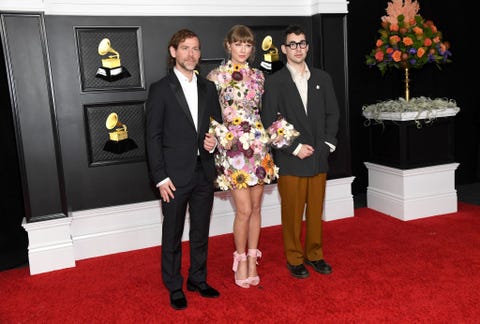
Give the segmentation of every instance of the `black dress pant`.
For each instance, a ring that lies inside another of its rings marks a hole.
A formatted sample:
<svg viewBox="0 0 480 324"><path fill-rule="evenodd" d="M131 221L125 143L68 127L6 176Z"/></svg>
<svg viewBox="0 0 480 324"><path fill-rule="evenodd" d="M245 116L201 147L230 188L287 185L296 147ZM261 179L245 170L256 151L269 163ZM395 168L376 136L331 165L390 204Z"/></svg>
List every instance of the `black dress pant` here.
<svg viewBox="0 0 480 324"><path fill-rule="evenodd" d="M171 199L169 203L162 202L162 210L163 216L161 257L162 265L162 278L165 285L169 291L174 291L182 288L183 284L183 277L181 273L182 251L182 242L181 242L186 216L187 206L190 223L189 237L190 255L190 265L188 274L188 278L195 283L206 282L206 277L209 231L214 195L213 181L207 179L198 160L194 176L188 184L180 187L176 185L176 191L174 191L174 199Z"/></svg>

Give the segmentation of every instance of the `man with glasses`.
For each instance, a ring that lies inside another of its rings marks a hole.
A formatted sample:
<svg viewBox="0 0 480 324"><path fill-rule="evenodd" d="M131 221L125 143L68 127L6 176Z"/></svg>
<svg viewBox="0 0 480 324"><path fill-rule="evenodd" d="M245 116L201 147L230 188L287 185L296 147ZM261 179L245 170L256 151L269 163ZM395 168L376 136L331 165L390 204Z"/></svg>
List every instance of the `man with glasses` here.
<svg viewBox="0 0 480 324"><path fill-rule="evenodd" d="M290 146L273 150L275 163L279 168L278 188L281 199L281 215L284 250L289 271L296 278L306 278L310 275L304 264L311 266L317 273L328 274L332 272L331 266L324 261L322 238L322 218L329 154L335 150L337 143L336 137L339 121L339 109L331 77L325 71L307 66L305 60L310 47L302 27L291 25L285 31L281 50L287 59L287 65L266 79L261 116L265 127L269 127L277 118L278 112L301 133ZM305 241L303 246L301 239L304 212L305 214Z"/></svg>

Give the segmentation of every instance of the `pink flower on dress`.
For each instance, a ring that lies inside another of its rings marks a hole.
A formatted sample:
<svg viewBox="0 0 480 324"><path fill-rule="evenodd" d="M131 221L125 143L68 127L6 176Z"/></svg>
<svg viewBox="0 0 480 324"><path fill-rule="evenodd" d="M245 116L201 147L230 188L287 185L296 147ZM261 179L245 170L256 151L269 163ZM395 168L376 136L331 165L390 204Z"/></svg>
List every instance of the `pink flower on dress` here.
<svg viewBox="0 0 480 324"><path fill-rule="evenodd" d="M236 136L237 138L242 136L244 132L241 124L239 125L234 125L232 124L228 126L228 128L232 134L234 134L235 138Z"/></svg>
<svg viewBox="0 0 480 324"><path fill-rule="evenodd" d="M231 107L227 107L223 109L223 115L224 119L228 122L232 122L232 120L236 117L235 110Z"/></svg>
<svg viewBox="0 0 480 324"><path fill-rule="evenodd" d="M264 145L261 141L257 140L255 140L252 145L253 146L251 146L255 154L257 154L261 152Z"/></svg>
<svg viewBox="0 0 480 324"><path fill-rule="evenodd" d="M241 170L245 165L245 159L243 154L238 154L230 159L231 161L231 165L235 168Z"/></svg>
<svg viewBox="0 0 480 324"><path fill-rule="evenodd" d="M257 93L253 90L249 90L246 96L246 98L250 100L254 98L255 98L256 94Z"/></svg>

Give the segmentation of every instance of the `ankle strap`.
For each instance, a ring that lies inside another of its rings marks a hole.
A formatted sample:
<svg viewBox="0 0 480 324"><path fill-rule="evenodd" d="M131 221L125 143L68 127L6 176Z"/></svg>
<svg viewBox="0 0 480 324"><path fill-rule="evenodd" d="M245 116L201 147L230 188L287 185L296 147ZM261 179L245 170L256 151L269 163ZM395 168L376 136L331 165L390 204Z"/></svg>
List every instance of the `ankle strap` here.
<svg viewBox="0 0 480 324"><path fill-rule="evenodd" d="M261 258L262 256L262 252L260 250L256 249L248 249L248 256L257 258Z"/></svg>
<svg viewBox="0 0 480 324"><path fill-rule="evenodd" d="M235 273L237 271L238 267L238 263L242 261L246 261L247 260L247 256L246 256L245 252L241 253L241 254L236 251L233 254L233 264L232 269Z"/></svg>

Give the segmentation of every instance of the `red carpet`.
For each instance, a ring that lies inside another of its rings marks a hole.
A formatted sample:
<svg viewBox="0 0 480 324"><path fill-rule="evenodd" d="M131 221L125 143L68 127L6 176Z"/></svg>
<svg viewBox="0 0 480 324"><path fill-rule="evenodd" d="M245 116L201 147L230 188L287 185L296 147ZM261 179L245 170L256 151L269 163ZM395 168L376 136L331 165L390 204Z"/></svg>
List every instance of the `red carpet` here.
<svg viewBox="0 0 480 324"><path fill-rule="evenodd" d="M219 322L244 323L251 322L282 323L478 323L480 318L480 206L459 203L458 213L404 222L366 208L355 209L355 217L324 223L325 258L333 267L332 275L321 275L311 271L311 277L302 280L291 277L286 268L283 254L280 226L262 229L260 250L265 254L259 269L262 282L258 288L243 289L235 287L231 270L233 246L231 234L210 238L209 283L221 292L220 299L203 299L196 293L185 292L190 306L184 311L175 311L169 307L168 294L160 279L160 247L146 249L79 261L74 268L30 276L27 267L0 272L0 324L23 323L205 323ZM184 253L183 272L187 272L187 253ZM187 246L184 242L184 252L188 251Z"/></svg>

